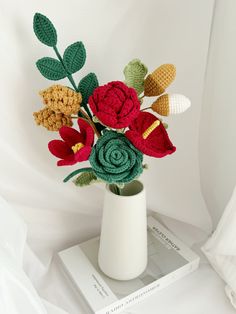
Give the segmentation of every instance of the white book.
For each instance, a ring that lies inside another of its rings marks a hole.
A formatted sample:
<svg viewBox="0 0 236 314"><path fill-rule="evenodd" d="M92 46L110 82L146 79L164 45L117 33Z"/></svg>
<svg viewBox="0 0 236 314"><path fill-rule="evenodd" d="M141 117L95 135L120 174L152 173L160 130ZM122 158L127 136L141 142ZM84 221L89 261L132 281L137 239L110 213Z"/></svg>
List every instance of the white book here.
<svg viewBox="0 0 236 314"><path fill-rule="evenodd" d="M90 240L62 251L58 253L66 272L69 276L80 295L82 295L90 310L90 313L99 314L110 314L119 313L131 306L146 298L152 294L178 280L197 269L199 265L199 257L189 248L154 218L150 216L148 219L148 264L145 271L141 275L135 279L127 281L122 281L114 280L106 276L99 268L97 259L99 244L99 236Z"/></svg>

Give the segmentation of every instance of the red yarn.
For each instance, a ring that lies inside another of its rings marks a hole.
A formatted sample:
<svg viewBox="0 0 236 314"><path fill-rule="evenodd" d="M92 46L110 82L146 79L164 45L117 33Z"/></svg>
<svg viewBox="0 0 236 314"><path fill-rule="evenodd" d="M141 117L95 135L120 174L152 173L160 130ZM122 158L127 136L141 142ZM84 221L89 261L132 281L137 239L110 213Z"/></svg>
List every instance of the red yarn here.
<svg viewBox="0 0 236 314"><path fill-rule="evenodd" d="M140 111L140 103L138 99L136 91L132 88L127 87L123 82L119 81L114 81L104 85L97 88L90 97L88 102L93 113L101 122L103 124L112 128L118 129L126 127L137 117Z"/></svg>
<svg viewBox="0 0 236 314"><path fill-rule="evenodd" d="M140 112L138 116L131 124L128 131L126 131L125 135L136 148L145 154L157 158L161 158L169 154L174 153L176 149L171 142L165 129L162 123L151 132L149 136L145 140L142 136L145 131L152 125L154 121L159 120L153 114L146 112Z"/></svg>
<svg viewBox="0 0 236 314"><path fill-rule="evenodd" d="M78 122L80 132L70 127L66 126L61 127L59 130L60 135L63 140L53 140L48 143L48 147L51 153L55 156L61 159L57 163L58 166L74 165L78 162L84 161L88 159L90 155L94 139L94 132L92 127L87 122L80 118L79 117ZM81 142L84 146L75 153L71 147Z"/></svg>

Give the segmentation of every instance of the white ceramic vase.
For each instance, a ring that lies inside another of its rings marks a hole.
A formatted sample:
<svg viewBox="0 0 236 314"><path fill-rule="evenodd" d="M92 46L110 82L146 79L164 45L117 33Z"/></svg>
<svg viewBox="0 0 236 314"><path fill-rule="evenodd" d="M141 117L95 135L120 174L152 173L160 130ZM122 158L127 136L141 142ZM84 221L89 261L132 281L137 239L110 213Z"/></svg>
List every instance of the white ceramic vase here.
<svg viewBox="0 0 236 314"><path fill-rule="evenodd" d="M112 192L111 186L107 185L105 194L100 242L98 258L98 263L101 270L108 276L117 280L128 280L136 278L145 270L147 263L147 228L146 205L146 193L143 185L140 181L136 180L124 186L120 196Z"/></svg>

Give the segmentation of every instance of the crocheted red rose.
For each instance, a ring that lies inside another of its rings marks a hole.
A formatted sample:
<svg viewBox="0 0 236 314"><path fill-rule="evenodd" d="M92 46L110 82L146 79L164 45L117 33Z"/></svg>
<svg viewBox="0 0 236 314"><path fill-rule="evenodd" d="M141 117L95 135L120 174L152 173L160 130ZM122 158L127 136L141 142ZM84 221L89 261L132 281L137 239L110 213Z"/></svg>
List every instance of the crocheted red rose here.
<svg viewBox="0 0 236 314"><path fill-rule="evenodd" d="M61 159L57 163L58 166L74 165L78 162L84 161L88 159L90 155L94 139L94 132L92 127L83 119L79 118L78 121L80 132L70 127L64 126L59 129L60 136L64 140L53 140L48 143L48 147L51 153L55 156Z"/></svg>
<svg viewBox="0 0 236 314"><path fill-rule="evenodd" d="M138 116L131 124L128 131L126 131L125 135L135 147L145 154L153 157L160 158L170 154L174 153L176 149L171 142L165 129L163 125L160 120L156 118L153 114L146 112L140 112Z"/></svg>
<svg viewBox="0 0 236 314"><path fill-rule="evenodd" d="M123 82L117 81L113 81L103 86L97 87L90 97L88 102L93 113L101 122L103 124L112 128L118 129L126 127L137 117L140 110L140 103L138 99L136 91L132 88L127 87Z"/></svg>

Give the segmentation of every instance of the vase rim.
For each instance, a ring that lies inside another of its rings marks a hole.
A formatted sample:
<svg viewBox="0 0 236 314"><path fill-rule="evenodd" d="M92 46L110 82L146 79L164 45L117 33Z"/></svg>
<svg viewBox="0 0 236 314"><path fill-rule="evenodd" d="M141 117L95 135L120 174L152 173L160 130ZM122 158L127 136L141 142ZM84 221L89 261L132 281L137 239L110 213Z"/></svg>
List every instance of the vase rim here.
<svg viewBox="0 0 236 314"><path fill-rule="evenodd" d="M120 195L116 194L110 190L109 186L113 184L106 184L106 188L107 192L112 194L112 195L125 198L127 197L131 198L132 197L137 197L135 196L140 195L144 193L145 192L145 188L143 183L139 180L134 180L127 184L128 185L134 183L139 184L140 189L137 193L129 195Z"/></svg>

